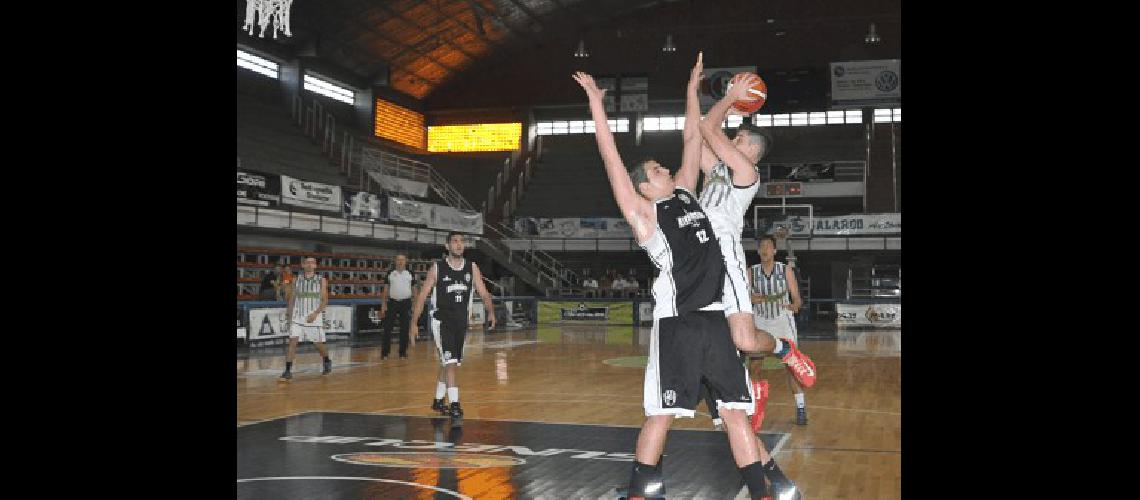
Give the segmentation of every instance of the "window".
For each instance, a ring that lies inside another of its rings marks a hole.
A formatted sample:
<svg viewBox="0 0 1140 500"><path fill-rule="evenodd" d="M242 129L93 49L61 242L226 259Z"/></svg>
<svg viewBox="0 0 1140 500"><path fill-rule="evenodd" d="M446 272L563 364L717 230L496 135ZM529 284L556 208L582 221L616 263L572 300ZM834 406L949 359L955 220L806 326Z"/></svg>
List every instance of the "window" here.
<svg viewBox="0 0 1140 500"><path fill-rule="evenodd" d="M772 116L773 122L773 126L790 126L790 114L777 114Z"/></svg>
<svg viewBox="0 0 1140 500"><path fill-rule="evenodd" d="M743 121L743 117L739 115L728 115L726 122L726 126L729 128L734 128L738 127Z"/></svg>
<svg viewBox="0 0 1140 500"><path fill-rule="evenodd" d="M772 115L765 114L761 115L753 115L753 124L757 126L768 127L774 126L773 125Z"/></svg>
<svg viewBox="0 0 1140 500"><path fill-rule="evenodd" d="M857 109L852 110L846 110L846 124L857 124L862 123L862 111Z"/></svg>
<svg viewBox="0 0 1140 500"><path fill-rule="evenodd" d="M822 112L811 112L808 117L809 125L823 125L827 123L826 117L826 113Z"/></svg>
<svg viewBox="0 0 1140 500"><path fill-rule="evenodd" d="M303 89L349 104L354 104L354 92L349 89L325 80L321 79L309 74L304 74Z"/></svg>
<svg viewBox="0 0 1140 500"><path fill-rule="evenodd" d="M874 109L874 123L890 123L892 116L892 109Z"/></svg>
<svg viewBox="0 0 1140 500"><path fill-rule="evenodd" d="M275 79L279 79L279 73L278 64L269 60L238 49L237 52L237 66L245 68L255 72Z"/></svg>
<svg viewBox="0 0 1140 500"><path fill-rule="evenodd" d="M804 126L808 125L808 113L795 113L791 114L791 126Z"/></svg>
<svg viewBox="0 0 1140 500"><path fill-rule="evenodd" d="M536 122L536 135L542 135L592 134L596 132L593 120L559 120L555 121L542 121ZM629 119L625 118L608 120L611 131L615 133L622 132L628 132L629 124Z"/></svg>
<svg viewBox="0 0 1140 500"><path fill-rule="evenodd" d="M642 121L643 127L643 131L678 131L683 130L685 118L682 114L681 116L651 116L643 117Z"/></svg>

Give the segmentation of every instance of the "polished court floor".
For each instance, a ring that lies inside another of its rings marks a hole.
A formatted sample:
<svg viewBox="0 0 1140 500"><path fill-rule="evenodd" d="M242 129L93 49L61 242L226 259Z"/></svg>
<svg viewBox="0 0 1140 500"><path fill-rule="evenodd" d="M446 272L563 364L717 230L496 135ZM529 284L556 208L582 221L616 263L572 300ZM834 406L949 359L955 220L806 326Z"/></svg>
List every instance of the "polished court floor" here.
<svg viewBox="0 0 1140 500"><path fill-rule="evenodd" d="M326 376L319 375L319 357L311 347L303 347L294 368L295 378L286 384L276 380L284 366L283 347L254 348L237 359L238 495L242 498L533 498L609 498L608 489L628 478L629 458L642 419L641 390L648 329L631 327L547 326L536 329L470 333L460 374L460 399L467 415L459 422L436 417L430 409L438 367L431 342L418 342L405 361L394 356L382 362L378 345L366 342L330 344L335 371ZM772 386L762 438L807 499L893 499L901 497L901 332L895 331L839 331L836 340L803 340L799 347L815 360L820 379L807 394L808 426L794 426L794 402L781 368L762 370ZM723 433L715 432L702 406L695 419L678 419L666 448L666 488L672 498L733 498L740 486Z"/></svg>

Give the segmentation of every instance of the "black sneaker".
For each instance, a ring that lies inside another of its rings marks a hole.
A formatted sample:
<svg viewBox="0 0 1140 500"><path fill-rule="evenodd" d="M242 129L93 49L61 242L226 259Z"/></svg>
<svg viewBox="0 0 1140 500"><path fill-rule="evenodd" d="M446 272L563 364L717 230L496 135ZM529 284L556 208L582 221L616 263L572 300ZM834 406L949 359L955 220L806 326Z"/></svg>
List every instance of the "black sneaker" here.
<svg viewBox="0 0 1140 500"><path fill-rule="evenodd" d="M279 381L288 381L292 379L293 377L291 371L287 370L283 372L279 378Z"/></svg>
<svg viewBox="0 0 1140 500"><path fill-rule="evenodd" d="M452 402L450 405L449 415L453 418L461 418L464 414L459 402Z"/></svg>
<svg viewBox="0 0 1140 500"><path fill-rule="evenodd" d="M444 399L440 398L441 399L434 399L431 408L434 411L440 412L443 415L447 415L448 411L444 403Z"/></svg>
<svg viewBox="0 0 1140 500"><path fill-rule="evenodd" d="M806 412L806 408L796 408L796 425L807 425L808 421Z"/></svg>
<svg viewBox="0 0 1140 500"><path fill-rule="evenodd" d="M330 358L329 360L325 360L323 363L322 375L326 375L332 371L332 362Z"/></svg>

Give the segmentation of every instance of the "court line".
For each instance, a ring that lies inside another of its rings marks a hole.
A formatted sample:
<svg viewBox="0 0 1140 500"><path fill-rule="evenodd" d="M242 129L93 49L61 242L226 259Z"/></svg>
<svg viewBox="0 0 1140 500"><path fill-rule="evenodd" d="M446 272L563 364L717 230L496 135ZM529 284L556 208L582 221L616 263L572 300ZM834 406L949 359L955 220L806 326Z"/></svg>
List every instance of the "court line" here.
<svg viewBox="0 0 1140 500"><path fill-rule="evenodd" d="M867 449L836 448L807 447L801 448L788 448L788 450L805 451L822 451L845 452L874 453L886 453L901 454L901 450L889 450Z"/></svg>
<svg viewBox="0 0 1140 500"><path fill-rule="evenodd" d="M287 418L313 412L313 410L305 410L284 415L260 420L252 421L247 421L243 423L239 420L237 427L242 427L255 424L267 422L280 419Z"/></svg>
<svg viewBox="0 0 1140 500"><path fill-rule="evenodd" d="M772 450L768 450L770 456L773 460L777 454L783 451L783 447L784 445L790 437L790 433L784 433ZM732 500L750 500L747 484L746 483Z"/></svg>
<svg viewBox="0 0 1140 500"><path fill-rule="evenodd" d="M260 481L301 480L345 480L379 482L398 484L428 489L449 494L457 498L468 500L475 500L471 497L467 496L455 491L419 483L390 479L359 477L325 476L290 476L288 477L265 477L238 479L237 483Z"/></svg>
<svg viewBox="0 0 1140 500"><path fill-rule="evenodd" d="M481 417L476 418L472 416L471 420L482 420L508 422L540 424L551 424L608 427L615 427L640 429L642 425L604 424L573 422L525 420ZM396 413L362 412L357 411L309 411L313 413L336 413L393 416L401 416L423 418L444 418L444 417L433 415L423 415ZM671 431L724 432L711 428L706 429L670 428ZM761 433L772 434L786 434L788 433L766 432ZM395 408L381 411L392 411L404 408ZM421 408L421 406L416 406L411 408Z"/></svg>
<svg viewBox="0 0 1140 500"><path fill-rule="evenodd" d="M423 394L424 390L408 391L374 390L316 390L310 392L324 394ZM851 411L849 412L882 414L896 416L901 416L900 412L858 408L846 408L818 405L807 405L808 409L816 410ZM285 395L294 394L303 391L282 392L274 391L270 392L250 391L244 391L238 395ZM584 394L593 398L624 398L633 399L639 397L628 394ZM533 395L536 394L558 396L583 396L583 393L544 392L524 391L518 391ZM477 393L502 394L506 391L484 391L473 389L464 389L464 394ZM538 402L533 400L519 401L505 400L503 401L468 401L474 404L501 402ZM767 405L784 406L792 406L792 403L768 402ZM578 400L572 401L563 400L563 402L583 402ZM545 401L541 403L549 403L557 401ZM597 402L593 399L585 402Z"/></svg>

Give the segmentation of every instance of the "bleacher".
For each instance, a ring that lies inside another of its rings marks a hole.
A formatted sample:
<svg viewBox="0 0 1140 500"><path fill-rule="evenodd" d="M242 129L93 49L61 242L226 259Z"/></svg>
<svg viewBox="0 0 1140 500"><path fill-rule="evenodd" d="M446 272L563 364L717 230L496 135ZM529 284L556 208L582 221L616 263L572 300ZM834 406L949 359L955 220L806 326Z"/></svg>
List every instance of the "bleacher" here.
<svg viewBox="0 0 1140 500"><path fill-rule="evenodd" d="M293 250L265 248L237 248L237 301L258 300L260 283L265 274L274 270L278 261L283 258L294 275L300 275L302 259L308 255L317 258L317 273L328 279L330 287L330 299L367 298L378 298L387 287L386 276L393 267L393 258L388 256L340 253L304 252ZM409 259L408 267L418 283L424 280L431 265L431 260Z"/></svg>
<svg viewBox="0 0 1140 500"><path fill-rule="evenodd" d="M338 171L322 153L319 146L315 144L292 123L282 93L276 81L263 78L257 75L244 77L239 74L237 81L237 154L241 162L241 168L267 173L279 174L332 185L345 185L349 183L347 178Z"/></svg>

